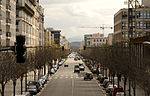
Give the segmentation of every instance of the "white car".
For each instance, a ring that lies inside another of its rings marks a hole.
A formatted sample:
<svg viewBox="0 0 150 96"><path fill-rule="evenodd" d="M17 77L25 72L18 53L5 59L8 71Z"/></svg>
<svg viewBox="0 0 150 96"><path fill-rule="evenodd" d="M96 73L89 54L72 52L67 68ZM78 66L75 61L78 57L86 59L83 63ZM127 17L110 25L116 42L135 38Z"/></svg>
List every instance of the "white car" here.
<svg viewBox="0 0 150 96"><path fill-rule="evenodd" d="M54 74L55 73L55 69L53 68L51 68L50 73L50 74Z"/></svg>
<svg viewBox="0 0 150 96"><path fill-rule="evenodd" d="M117 91L116 96L124 96L124 92L118 92Z"/></svg>

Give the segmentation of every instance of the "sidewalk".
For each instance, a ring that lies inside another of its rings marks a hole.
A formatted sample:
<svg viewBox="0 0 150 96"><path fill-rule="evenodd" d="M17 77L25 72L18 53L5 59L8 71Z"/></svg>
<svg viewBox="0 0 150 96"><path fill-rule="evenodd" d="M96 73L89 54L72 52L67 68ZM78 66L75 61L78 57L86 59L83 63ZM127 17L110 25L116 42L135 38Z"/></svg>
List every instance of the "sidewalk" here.
<svg viewBox="0 0 150 96"><path fill-rule="evenodd" d="M13 96L13 84L12 80L8 82L5 87L5 96ZM16 84L16 94L20 94L21 92L21 84L20 79L21 78L17 79ZM34 72L32 71L27 74L28 78L27 76L27 82L30 81L34 81ZM23 92L25 92L25 76L23 79ZM38 80L38 72L37 70L36 76L36 80ZM46 73L48 73L48 70L46 70ZM48 69L47 67L46 69ZM42 72L42 71L41 70L41 72ZM1 96L1 93L0 95Z"/></svg>

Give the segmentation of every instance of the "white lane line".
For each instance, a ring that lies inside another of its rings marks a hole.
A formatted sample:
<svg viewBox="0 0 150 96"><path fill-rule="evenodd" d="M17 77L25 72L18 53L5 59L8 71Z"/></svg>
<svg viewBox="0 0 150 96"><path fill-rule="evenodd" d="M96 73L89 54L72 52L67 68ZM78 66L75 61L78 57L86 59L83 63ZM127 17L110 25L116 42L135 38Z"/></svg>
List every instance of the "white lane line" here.
<svg viewBox="0 0 150 96"><path fill-rule="evenodd" d="M74 96L74 79L72 79L72 96Z"/></svg>

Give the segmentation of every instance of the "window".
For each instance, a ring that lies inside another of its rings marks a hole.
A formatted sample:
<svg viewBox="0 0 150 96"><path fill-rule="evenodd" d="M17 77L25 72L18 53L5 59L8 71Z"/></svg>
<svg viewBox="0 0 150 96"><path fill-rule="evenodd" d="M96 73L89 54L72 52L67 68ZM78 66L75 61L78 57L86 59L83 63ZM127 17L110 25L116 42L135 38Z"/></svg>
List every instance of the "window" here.
<svg viewBox="0 0 150 96"><path fill-rule="evenodd" d="M128 23L126 22L122 22L122 29L127 29L128 27Z"/></svg>

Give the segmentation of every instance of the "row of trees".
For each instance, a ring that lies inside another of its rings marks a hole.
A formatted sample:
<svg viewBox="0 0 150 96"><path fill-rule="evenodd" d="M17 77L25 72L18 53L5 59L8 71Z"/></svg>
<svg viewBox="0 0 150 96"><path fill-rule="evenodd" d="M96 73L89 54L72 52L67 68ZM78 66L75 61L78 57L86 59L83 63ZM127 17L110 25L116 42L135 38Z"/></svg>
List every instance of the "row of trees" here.
<svg viewBox="0 0 150 96"><path fill-rule="evenodd" d="M86 58L101 64L104 68L105 70L109 69L109 76L112 76L114 82L114 76L117 76L118 78L118 87L120 86L119 83L121 79L121 77L124 77L124 90L126 90L126 84L128 79L129 85L129 96L131 96L131 88L133 88L133 96L137 95L136 94L135 90L136 86L137 85L143 88L147 94L147 96L149 96L150 94L150 89L149 91L150 85L150 70L149 72L150 66L150 59L149 61L150 55L150 50L149 52L150 47L149 45L138 43L140 44L134 44L130 46L116 45L109 47L111 46L104 46L100 48L99 47L91 48L86 48L86 50L81 50L81 52L80 53ZM107 73L106 72L106 74L107 77ZM126 91L125 94L126 96Z"/></svg>
<svg viewBox="0 0 150 96"><path fill-rule="evenodd" d="M60 59L69 54L69 51L67 50L62 51L61 48L55 47L50 47L52 48L47 48L29 49L26 53L26 62L21 64L16 63L16 59L14 53L10 52L0 52L0 77L1 91L0 89L1 96L4 96L5 89L5 85L11 80L13 81L13 92L14 96L15 96L15 92L16 80L20 78L21 82L21 94L23 90L22 84L25 76L25 84L27 87L27 75L28 72L33 71L34 73L34 80L36 80L36 78L37 70L40 71L44 69L44 76L46 73L46 65L50 66L48 67L52 66L52 61ZM38 74L38 79L40 76L40 74ZM26 86L25 90L27 90L27 88Z"/></svg>

